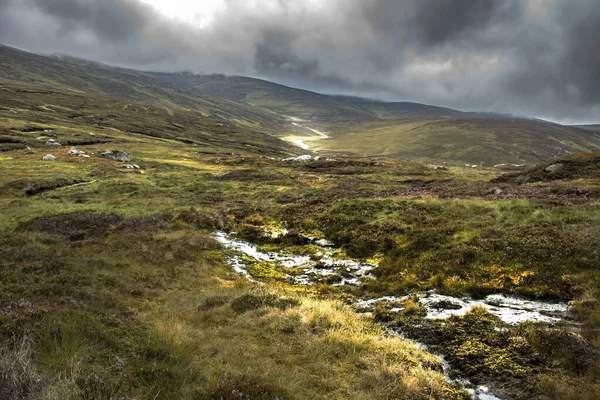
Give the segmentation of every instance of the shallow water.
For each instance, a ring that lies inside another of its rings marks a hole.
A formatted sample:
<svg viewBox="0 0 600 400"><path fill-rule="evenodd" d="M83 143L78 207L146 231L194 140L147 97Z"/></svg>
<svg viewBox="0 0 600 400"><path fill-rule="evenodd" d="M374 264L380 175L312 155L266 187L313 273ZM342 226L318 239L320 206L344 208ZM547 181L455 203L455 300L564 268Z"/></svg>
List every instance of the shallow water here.
<svg viewBox="0 0 600 400"><path fill-rule="evenodd" d="M452 315L462 316L476 306L482 307L498 317L503 321L510 324L514 324L527 321L548 322L553 323L558 322L568 316L568 305L564 303L553 303L521 299L519 297L502 294L489 295L484 300L476 300L468 298L461 298L431 293L417 295L419 304L426 308L427 312L426 319L446 319ZM399 297L387 296L381 298L362 300L356 303L357 308L370 308L380 302L403 302L408 297ZM400 311L402 307L395 307L391 311Z"/></svg>
<svg viewBox="0 0 600 400"><path fill-rule="evenodd" d="M319 246L319 251L313 256L284 254L280 252L261 252L256 245L240 239L221 231L217 231L211 235L225 247L257 261L264 261L290 268L300 268L303 273L296 275L288 275L288 279L295 284L308 285L314 284L321 278L330 277L336 275L340 277L333 285L359 285L362 281L376 265L369 263L365 263L349 259L342 259L337 257L338 251L334 248L332 243L324 239L318 239L307 237L312 246ZM245 263L240 255L234 255L227 260L233 270L251 279L248 268L252 263Z"/></svg>
<svg viewBox="0 0 600 400"><path fill-rule="evenodd" d="M211 235L224 246L236 253L229 257L228 262L234 271L254 281L247 268L253 263L244 260L244 256L257 261L264 261L290 268L300 268L303 272L298 275L288 275L288 280L296 284L305 285L314 284L322 278L338 274L342 278L334 285L359 285L363 279L370 277L370 271L377 265L339 257L339 252L332 243L326 240L307 237L311 245L320 248L313 256L288 254L281 252L265 252L258 250L258 246L218 230ZM464 315L475 306L483 307L506 323L514 324L526 321L549 322L558 322L568 316L568 305L564 303L554 303L530 300L504 294L490 295L481 300L448 296L429 292L400 297L392 296L360 300L355 303L355 307L363 311L371 311L378 303L385 302L394 303L389 311L398 312L403 309L402 303L409 298L417 298L420 305L427 310L426 319L445 319L453 315ZM502 400L489 392L486 386L474 386L467 380L453 380L447 380L462 385L472 394L474 400ZM285 230L265 232L275 238L289 233ZM444 372L448 378L450 365L442 357L438 356L444 364ZM425 345L412 341L417 345L428 349ZM389 332L399 336L399 333L391 330Z"/></svg>

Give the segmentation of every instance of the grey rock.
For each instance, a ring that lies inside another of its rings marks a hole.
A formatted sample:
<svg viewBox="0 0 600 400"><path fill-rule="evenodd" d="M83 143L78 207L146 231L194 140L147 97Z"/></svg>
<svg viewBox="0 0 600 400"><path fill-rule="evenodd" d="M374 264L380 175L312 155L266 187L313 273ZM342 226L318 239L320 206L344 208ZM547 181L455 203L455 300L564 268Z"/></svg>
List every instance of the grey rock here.
<svg viewBox="0 0 600 400"><path fill-rule="evenodd" d="M50 146L62 146L61 144L54 139L48 139L48 140L45 144L45 145Z"/></svg>
<svg viewBox="0 0 600 400"><path fill-rule="evenodd" d="M140 166L136 164L126 164L122 166L124 167L122 168L131 169L140 169Z"/></svg>
<svg viewBox="0 0 600 400"><path fill-rule="evenodd" d="M494 187L489 190L487 194L489 195L493 195L497 196L501 194L503 192L502 189L498 188L499 187Z"/></svg>
<svg viewBox="0 0 600 400"><path fill-rule="evenodd" d="M116 150L111 150L113 151L106 151L100 154L105 158L110 159L115 161L128 162L131 160L128 154L124 152Z"/></svg>
<svg viewBox="0 0 600 400"><path fill-rule="evenodd" d="M287 162L308 162L313 160L313 157L310 155L302 155L300 156L288 158L283 159L282 161Z"/></svg>
<svg viewBox="0 0 600 400"><path fill-rule="evenodd" d="M56 157L55 156L51 154L48 154L41 158L43 159L41 160L50 161L56 160Z"/></svg>
<svg viewBox="0 0 600 400"><path fill-rule="evenodd" d="M67 155L72 156L86 157L86 153L82 151L78 150L73 146L71 148L67 154ZM89 157L88 155L86 158Z"/></svg>
<svg viewBox="0 0 600 400"><path fill-rule="evenodd" d="M544 171L548 173L557 172L563 169L564 165L565 164L560 163L557 163L550 165L545 168Z"/></svg>

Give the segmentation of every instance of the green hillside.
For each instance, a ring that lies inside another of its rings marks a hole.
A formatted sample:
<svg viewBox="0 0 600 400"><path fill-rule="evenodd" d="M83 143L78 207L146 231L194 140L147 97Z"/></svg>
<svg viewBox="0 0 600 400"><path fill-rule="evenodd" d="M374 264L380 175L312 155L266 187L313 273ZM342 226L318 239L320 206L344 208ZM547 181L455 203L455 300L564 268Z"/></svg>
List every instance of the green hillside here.
<svg viewBox="0 0 600 400"><path fill-rule="evenodd" d="M564 126L537 120L506 117L490 114L465 113L445 108L405 102L387 103L346 96L330 96L284 86L258 79L235 76L213 75L196 75L188 73L152 73L112 67L69 57L44 57L0 45L0 79L94 95L114 97L127 101L151 105L167 113L212 118L212 130L265 133L292 140L300 140L304 137L311 138L310 148L336 154L351 154L363 156L384 156L397 159L418 159L430 162L447 162L492 165L504 163L533 164L545 159L575 152L600 150L600 134L586 129ZM305 128L317 129L328 135L329 139L314 141L314 134ZM187 130L160 125L161 136L170 130L169 137L177 137L176 130ZM204 128L204 136L213 134Z"/></svg>
<svg viewBox="0 0 600 400"><path fill-rule="evenodd" d="M353 97L339 96L330 96L284 86L258 79L234 76L214 75L181 74L153 74L170 84L194 87L213 94L242 102L300 120L302 125L322 131L332 137L328 140L320 140L311 144L320 151L365 156L383 156L399 159L419 159L434 162L450 162L491 165L503 163L528 164L536 163L544 159L581 151L595 151L600 149L600 135L575 127L564 126L539 120L519 118L482 113L467 113L445 108L405 102L386 103Z"/></svg>
<svg viewBox="0 0 600 400"><path fill-rule="evenodd" d="M365 124L349 124L333 127L329 131L330 140L316 142L315 149L363 156L370 155L384 156L399 159L419 159L430 162L467 163L488 166L505 163L524 164L534 164L545 159L576 152L597 151L600 147L600 133L587 130L533 120L496 117L482 118L414 119L370 122Z"/></svg>
<svg viewBox="0 0 600 400"><path fill-rule="evenodd" d="M124 100L149 103L172 110L194 111L200 114L213 117L232 124L268 131L280 130L286 120L271 112L231 101L221 97L216 97L188 86L169 85L147 73L128 69L118 68L66 56L41 56L0 45L0 78L13 82L19 82L65 89L88 94L106 95Z"/></svg>

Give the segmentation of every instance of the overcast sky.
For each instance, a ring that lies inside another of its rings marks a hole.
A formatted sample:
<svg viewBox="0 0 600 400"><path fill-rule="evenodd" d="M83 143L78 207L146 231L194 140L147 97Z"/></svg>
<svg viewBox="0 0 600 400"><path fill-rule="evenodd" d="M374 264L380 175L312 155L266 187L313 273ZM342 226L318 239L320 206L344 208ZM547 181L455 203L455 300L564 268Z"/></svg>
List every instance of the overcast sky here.
<svg viewBox="0 0 600 400"><path fill-rule="evenodd" d="M0 0L0 43L39 53L64 53L116 65L148 70L210 72L256 76L294 86L323 92L352 94L389 100L421 102L467 110L495 111L550 119L563 122L600 122L600 4L595 0L195 0Z"/></svg>

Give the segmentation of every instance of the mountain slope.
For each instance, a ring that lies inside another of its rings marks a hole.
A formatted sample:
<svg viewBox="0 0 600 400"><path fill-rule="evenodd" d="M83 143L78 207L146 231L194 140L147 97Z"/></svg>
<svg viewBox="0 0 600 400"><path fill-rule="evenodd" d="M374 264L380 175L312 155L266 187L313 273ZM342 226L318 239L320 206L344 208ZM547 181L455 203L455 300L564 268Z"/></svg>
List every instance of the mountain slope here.
<svg viewBox="0 0 600 400"><path fill-rule="evenodd" d="M598 151L600 147L600 133L586 130L533 120L497 117L489 118L410 119L412 120L379 121L367 124L334 127L329 133L330 140L318 142L317 150L326 149L330 151L363 155L380 155L399 159L412 158L435 161L461 162L489 166L502 163L536 163L542 160L576 152Z"/></svg>
<svg viewBox="0 0 600 400"><path fill-rule="evenodd" d="M409 102L388 103L347 96L331 96L293 88L258 79L237 76L211 75L196 75L189 73L153 73L113 67L69 57L48 57L36 55L0 45L0 80L77 93L81 96L100 96L113 98L124 103L121 107L136 103L162 110L164 122L153 124L141 119L124 131L149 134L153 136L197 140L223 146L223 151L258 150L263 143L268 149L264 153L288 154L303 151L263 135L268 134L294 142L312 150L367 156L384 156L399 159L415 159L489 165L504 163L536 163L544 159L572 153L600 150L600 133L587 129L559 125L543 121L482 113L467 113L451 109ZM242 135L222 136L228 132ZM315 129L325 133L316 135ZM126 124L131 124L132 114ZM253 134L256 140L250 144Z"/></svg>
<svg viewBox="0 0 600 400"><path fill-rule="evenodd" d="M239 76L211 75L196 75L188 73L172 74L156 73L152 75L172 84L197 88L209 93L249 104L319 125L327 126L350 122L363 122L381 119L434 117L438 118L463 115L461 111L415 103L403 102L389 103L348 96L332 96L294 88L259 79Z"/></svg>
<svg viewBox="0 0 600 400"><path fill-rule="evenodd" d="M593 124L591 125L574 125L574 127L590 130L596 131L600 131L600 124Z"/></svg>
<svg viewBox="0 0 600 400"><path fill-rule="evenodd" d="M236 125L258 128L264 131L280 129L286 121L272 112L211 95L188 86L178 85L169 85L164 81L158 80L150 74L129 69L119 68L66 56L54 57L42 56L0 45L0 77L10 81L56 87L92 94L106 95L126 100L145 102L173 109L194 110L204 115L208 115Z"/></svg>
<svg viewBox="0 0 600 400"><path fill-rule="evenodd" d="M440 107L408 102L396 102L388 103L347 96L330 96L292 88L259 79L235 76L229 77L222 75L198 75L182 73L178 74L153 74L169 84L194 87L218 95L301 120L303 125L325 131L330 138L311 142L312 148L320 151L367 156L384 156L399 159L414 158L432 161L444 161L491 165L502 163L536 163L542 160L571 153L600 150L600 135L580 128L560 125L541 120L520 118L488 113L469 113Z"/></svg>

